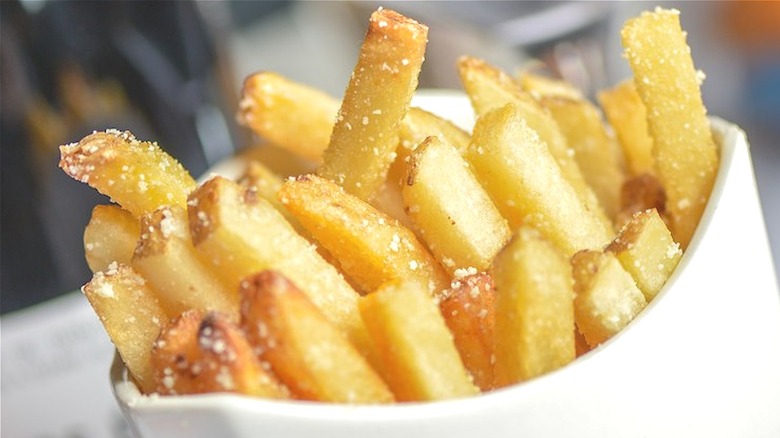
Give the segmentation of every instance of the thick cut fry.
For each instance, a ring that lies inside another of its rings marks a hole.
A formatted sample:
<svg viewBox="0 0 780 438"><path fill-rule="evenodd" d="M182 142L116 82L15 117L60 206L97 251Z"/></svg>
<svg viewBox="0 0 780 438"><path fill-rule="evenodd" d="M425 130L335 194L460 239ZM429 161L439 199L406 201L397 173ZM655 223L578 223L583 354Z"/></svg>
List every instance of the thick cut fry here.
<svg viewBox="0 0 780 438"><path fill-rule="evenodd" d="M494 380L493 365L495 360L494 351L495 336L494 287L492 277L485 273L475 273L457 277L453 282L450 289L445 292L440 302L439 307L447 325L453 336L457 348L464 365L471 375L474 382L483 392L493 388Z"/></svg>
<svg viewBox="0 0 780 438"><path fill-rule="evenodd" d="M163 310L156 297L143 278L127 265L111 264L107 270L95 273L90 281L81 289L95 311L133 379L144 394L153 391L155 386L151 361L151 349L168 317Z"/></svg>
<svg viewBox="0 0 780 438"><path fill-rule="evenodd" d="M394 281L386 284L373 293L361 298L360 309L377 352L383 363L384 378L399 401L415 401L436 400L462 397L476 394L478 390L471 382L469 375L460 358L452 337L434 300L419 283Z"/></svg>
<svg viewBox="0 0 780 438"><path fill-rule="evenodd" d="M547 111L543 108L510 77L503 71L476 58L464 57L459 60L458 67L461 80L477 115L481 116L491 110L503 107L508 104L514 104L519 117L525 120L526 124L535 132L554 158L562 173L589 211L597 217L604 229L612 233L612 225L594 192L587 183L574 157L574 153L567 143L557 124Z"/></svg>
<svg viewBox="0 0 780 438"><path fill-rule="evenodd" d="M189 204L189 223L194 245L213 267L234 290L238 290L240 282L248 276L266 269L274 269L296 282L296 284L322 312L360 348L368 346L365 329L357 308L358 295L332 265L323 260L312 244L296 233L291 226L269 203L258 197L254 191L245 191L236 183L221 177L213 177L191 194Z"/></svg>
<svg viewBox="0 0 780 438"><path fill-rule="evenodd" d="M633 79L629 79L622 82L613 88L601 91L597 96L607 119L615 132L623 151L629 171L634 176L645 174L655 175L654 159L652 154L653 142L648 130L646 109L636 90Z"/></svg>
<svg viewBox="0 0 780 438"><path fill-rule="evenodd" d="M434 136L438 137L447 143L455 147L460 154L464 154L470 142L470 135L453 123L434 114L419 108L411 107L402 122L400 133L400 138L397 160L407 161L404 159L411 155L414 151L427 137Z"/></svg>
<svg viewBox="0 0 780 438"><path fill-rule="evenodd" d="M190 236L186 211L179 207L162 207L153 213L143 216L141 220L141 236L132 259L132 266L148 281L158 294L161 303L169 315L177 315L189 309L205 310L214 310L225 313L237 322L239 301L237 289L229 289L205 262L201 260L192 243Z"/></svg>
<svg viewBox="0 0 780 438"><path fill-rule="evenodd" d="M436 136L457 149L463 155L470 142L470 135L451 122L431 113L416 107L411 107L407 113L401 124L400 141L396 150L397 155L388 172L387 179L372 201L373 205L400 221L406 226L412 227L411 222L404 211L401 188L404 184L411 153L429 136Z"/></svg>
<svg viewBox="0 0 780 438"><path fill-rule="evenodd" d="M320 245L326 248L339 263L342 270L363 293L370 293L387 281L401 279L417 282L432 294L444 290L449 284L449 280L442 268L411 231L375 208L352 195L331 181L314 175L305 175L285 182L280 192L280 200L298 219Z"/></svg>
<svg viewBox="0 0 780 438"><path fill-rule="evenodd" d="M576 356L579 357L589 352L592 348L587 342L585 338L579 330L580 329L575 329L575 344Z"/></svg>
<svg viewBox="0 0 780 438"><path fill-rule="evenodd" d="M623 266L632 276L648 302L652 300L666 282L674 270L682 256L682 251L678 244L674 242L668 228L655 209L650 209L636 214L629 220L606 250L615 254Z"/></svg>
<svg viewBox="0 0 780 438"><path fill-rule="evenodd" d="M242 150L239 154L239 159L244 162L248 163L254 161L260 162L272 173L282 178L313 172L316 168L316 164L286 149L265 144L256 144Z"/></svg>
<svg viewBox="0 0 780 438"><path fill-rule="evenodd" d="M249 343L240 329L230 321L228 317L217 312L204 313L197 310L189 310L182 314L165 327L154 345L151 356L151 362L154 369L155 391L162 395L177 395L219 392L230 392L267 398L285 398L285 391L272 376L267 373L253 352L253 347Z"/></svg>
<svg viewBox="0 0 780 438"><path fill-rule="evenodd" d="M574 151L574 156L586 182L593 190L606 213L613 221L619 210L620 188L624 177L616 143L606 130L600 112L595 106L585 99L575 100L560 97L543 95L539 98L542 106L548 109L560 128L569 145Z"/></svg>
<svg viewBox="0 0 780 438"><path fill-rule="evenodd" d="M367 33L359 54L359 58L347 88L332 134L330 142L324 154L322 166L318 170L319 175L335 181L349 192L364 200L370 200L385 179L389 168L395 157L401 122L408 110L412 96L416 88L427 41L427 27L393 11L380 8L371 15Z"/></svg>
<svg viewBox="0 0 780 438"><path fill-rule="evenodd" d="M565 178L548 149L535 133L519 115L514 105L509 104L505 107L490 111L479 118L475 126L471 145L467 153L467 157L475 173L512 228L527 224L536 228L568 256L582 249L601 248L611 240L612 235L592 211L588 209Z"/></svg>
<svg viewBox="0 0 780 438"><path fill-rule="evenodd" d="M538 74L528 71L523 71L519 76L518 81L523 90L527 91L537 100L543 97L558 97L566 99L579 101L586 98L578 88L567 82Z"/></svg>
<svg viewBox="0 0 780 438"><path fill-rule="evenodd" d="M128 131L108 130L104 132L96 132L83 138L80 142L60 147L61 157L59 165L68 175L77 180L86 183L111 199L138 218L164 205L177 205L185 209L187 196L195 187L196 183L187 171L172 157L153 142L139 141Z"/></svg>
<svg viewBox="0 0 780 438"><path fill-rule="evenodd" d="M281 188L283 183L283 179L258 160L251 160L247 164L244 174L239 178L238 182L245 188L255 190L258 195L267 201L282 214L287 221L293 226L298 233L306 237L305 229L300 224L294 216L283 206L278 197L278 193Z"/></svg>
<svg viewBox="0 0 780 438"><path fill-rule="evenodd" d="M322 155L329 142L335 119L340 104L338 100L316 89L297 83L272 72L260 72L247 77L244 83L240 105L239 120L262 137L275 145L286 149L311 161L318 162L322 159Z"/></svg>
<svg viewBox="0 0 780 438"><path fill-rule="evenodd" d="M89 223L85 227L83 240L87 263L93 273L106 270L111 263L129 264L140 235L140 222L128 212L115 205L97 205L93 210Z"/></svg>
<svg viewBox="0 0 780 438"><path fill-rule="evenodd" d="M712 188L718 168L718 153L713 139L699 87L700 78L694 67L685 35L680 26L679 11L658 9L654 12L645 12L625 24L622 31L623 45L634 75L637 90L647 110L649 131L654 141L653 153L656 169L667 194L667 213L670 219L672 234L684 249L688 244L697 226Z"/></svg>
<svg viewBox="0 0 780 438"><path fill-rule="evenodd" d="M473 267L480 271L486 270L497 253L511 237L509 226L469 168L468 164L455 148L435 137L429 137L412 155L402 192L406 211L433 254L451 275L458 269Z"/></svg>
<svg viewBox="0 0 780 438"><path fill-rule="evenodd" d="M241 324L251 344L255 346L262 359L268 361L274 372L296 398L341 403L385 403L393 401L393 395L381 379L344 335L329 321L320 312L298 288L282 275L274 271L264 271L245 280L241 286Z"/></svg>
<svg viewBox="0 0 780 438"><path fill-rule="evenodd" d="M575 153L576 160L586 181L592 188L608 216L613 219L619 210L619 201L620 187L624 178L614 138L609 135L604 126L601 115L596 107L584 100L576 101L553 98L549 99L543 98L542 102L545 107L549 109Z"/></svg>
<svg viewBox="0 0 780 438"><path fill-rule="evenodd" d="M521 227L511 242L497 257L494 264L494 276L496 288L495 307L496 326L495 331L496 346L495 351L496 359L495 372L496 386L501 387L533 378L564 366L575 359L574 295L570 265L555 247L541 237L539 233L529 227Z"/></svg>
<svg viewBox="0 0 780 438"><path fill-rule="evenodd" d="M620 331L638 315L646 305L646 300L631 276L612 253L589 250L583 250L572 257L572 266L575 288L575 318L577 326L590 346L595 346L604 342Z"/></svg>
<svg viewBox="0 0 780 438"><path fill-rule="evenodd" d="M649 174L642 174L625 180L621 188L621 208L615 223L622 227L634 214L650 209L656 209L660 215L664 215L666 198L665 191L656 177Z"/></svg>

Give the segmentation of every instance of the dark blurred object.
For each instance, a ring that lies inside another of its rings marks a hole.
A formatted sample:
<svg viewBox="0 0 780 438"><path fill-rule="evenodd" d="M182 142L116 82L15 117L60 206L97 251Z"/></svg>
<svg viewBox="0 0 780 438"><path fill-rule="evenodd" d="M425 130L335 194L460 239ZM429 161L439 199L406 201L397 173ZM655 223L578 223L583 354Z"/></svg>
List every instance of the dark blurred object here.
<svg viewBox="0 0 780 438"><path fill-rule="evenodd" d="M0 68L2 141L2 191L1 290L0 311L6 313L77 288L91 277L83 257L82 234L94 204L108 202L87 186L69 179L57 167L58 145L76 141L92 131L110 128L129 129L142 139L156 140L197 177L211 164L233 152L236 132L232 114L236 99L226 62L222 61L218 38L231 19L221 3L134 1L16 1L0 1L2 24L2 64Z"/></svg>

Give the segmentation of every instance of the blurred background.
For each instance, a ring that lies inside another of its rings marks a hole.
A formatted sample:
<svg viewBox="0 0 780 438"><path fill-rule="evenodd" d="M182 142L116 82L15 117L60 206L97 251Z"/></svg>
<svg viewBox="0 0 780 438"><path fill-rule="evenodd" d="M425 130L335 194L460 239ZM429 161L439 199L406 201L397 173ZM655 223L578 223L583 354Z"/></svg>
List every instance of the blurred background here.
<svg viewBox="0 0 780 438"><path fill-rule="evenodd" d="M380 5L397 10L430 25L429 44L419 86L460 89L454 61L463 54L478 56L511 72L536 59L546 64L550 70L580 87L589 95L630 75L619 41L619 29L627 18L659 5L680 9L697 68L707 73L702 92L710 113L738 123L747 131L776 267L780 262L780 2L575 2L571 1L515 2L506 1L414 2L177 1L173 2L4 0L0 2L0 202L0 310L3 315L3 435L45 437L127 436L128 432L110 399L105 377L112 349L82 297L60 298L55 305L29 307L76 290L91 277L83 257L82 233L94 204L108 202L89 188L66 177L57 167L59 145L76 141L92 131L112 127L132 130L139 138L156 140L196 176L224 158L257 141L235 122L238 94L245 76L259 70L272 70L340 97L350 76L370 12ZM62 393L79 390L80 400L64 403L47 400L60 382ZM71 423L40 422L49 405ZM55 355L36 339L48 336L47 344L61 347ZM67 386L63 364L71 364ZM36 387L44 373L52 379Z"/></svg>

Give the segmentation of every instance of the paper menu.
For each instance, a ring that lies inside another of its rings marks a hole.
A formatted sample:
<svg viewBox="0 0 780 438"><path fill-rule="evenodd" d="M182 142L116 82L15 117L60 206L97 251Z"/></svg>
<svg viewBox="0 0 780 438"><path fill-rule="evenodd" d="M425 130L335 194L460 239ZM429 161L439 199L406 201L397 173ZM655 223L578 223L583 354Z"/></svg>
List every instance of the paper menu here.
<svg viewBox="0 0 780 438"><path fill-rule="evenodd" d="M109 370L114 352L113 346L84 296L79 292L74 292L24 310L3 316L0 320L1 395L0 402L0 435L7 437L32 438L122 438L133 436L112 396L109 380Z"/></svg>

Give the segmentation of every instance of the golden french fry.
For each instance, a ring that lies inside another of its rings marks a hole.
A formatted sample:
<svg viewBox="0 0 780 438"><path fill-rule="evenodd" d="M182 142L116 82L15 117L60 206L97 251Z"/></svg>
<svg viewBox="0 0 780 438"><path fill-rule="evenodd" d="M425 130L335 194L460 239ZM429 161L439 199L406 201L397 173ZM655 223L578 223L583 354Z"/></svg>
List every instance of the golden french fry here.
<svg viewBox="0 0 780 438"><path fill-rule="evenodd" d="M504 107L487 112L477 120L467 158L476 174L500 211L508 220L513 229L525 223L536 228L568 256L582 249L603 247L612 239L611 233L598 218L596 214L586 206L565 177L546 146L520 116L513 103Z"/></svg>
<svg viewBox="0 0 780 438"><path fill-rule="evenodd" d="M220 311L237 321L239 297L236 289L229 289L211 269L208 265L201 260L191 241L186 210L179 207L162 207L150 214L144 215L141 220L141 236L132 259L132 266L148 281L158 294L161 303L168 314L177 315L189 309Z"/></svg>
<svg viewBox="0 0 780 438"><path fill-rule="evenodd" d="M177 205L186 209L187 196L197 184L183 166L155 143L137 140L129 131L110 130L103 132L96 132L83 138L81 142L60 146L61 158L59 165L70 177L89 185L110 198L138 218L165 205Z"/></svg>
<svg viewBox="0 0 780 438"><path fill-rule="evenodd" d="M518 78L518 81L522 89L529 93L538 100L542 97L558 97L576 101L583 100L586 98L579 89L572 85L564 81L544 76L528 71L522 71Z"/></svg>
<svg viewBox="0 0 780 438"><path fill-rule="evenodd" d="M540 95L539 100L543 107L547 108L558 125L568 144L574 151L574 156L586 182L592 189L608 217L614 220L619 210L620 188L624 178L619 152L614 139L607 132L600 113L596 107L585 99L576 100L555 96Z"/></svg>
<svg viewBox="0 0 780 438"><path fill-rule="evenodd" d="M242 309L241 325L262 359L268 361L276 375L291 391L296 398L343 403L385 403L393 401L393 395L381 379L344 335L324 316L298 288L280 273L273 271L264 271L246 279L241 285Z"/></svg>
<svg viewBox="0 0 780 438"><path fill-rule="evenodd" d="M620 211L615 222L622 227L635 213L641 212L652 208L657 210L659 214L663 215L665 211L665 206L666 198L665 191L656 177L650 174L642 174L625 180L621 188L621 206Z"/></svg>
<svg viewBox="0 0 780 438"><path fill-rule="evenodd" d="M162 395L178 395L217 392L231 392L268 398L285 398L286 392L266 370L253 353L253 348L248 342L243 332L224 315L217 312L203 312L193 309L183 313L164 328L155 343L151 355L151 364L154 370L155 391Z"/></svg>
<svg viewBox="0 0 780 438"><path fill-rule="evenodd" d="M442 268L411 231L375 208L347 192L332 181L313 175L304 175L285 182L279 195L282 202L297 218L319 244L326 248L339 263L340 268L363 293L371 292L387 281L401 279L418 282L433 294L449 286L449 280Z"/></svg>
<svg viewBox="0 0 780 438"><path fill-rule="evenodd" d="M458 269L473 267L480 271L487 269L495 256L512 235L509 226L469 168L468 164L455 148L435 137L428 137L412 155L402 192L406 210L428 247L441 264L452 274Z"/></svg>
<svg viewBox="0 0 780 438"><path fill-rule="evenodd" d="M719 159L702 100L699 83L700 78L694 67L686 37L680 26L679 11L658 8L653 12L645 12L625 24L621 33L626 55L633 71L636 88L646 108L649 131L654 141L653 154L658 175L666 191L667 199L666 211L670 220L672 235L685 248L688 244L697 226L712 188L718 168Z"/></svg>
<svg viewBox="0 0 780 438"><path fill-rule="evenodd" d="M478 393L478 389L472 384L470 377L459 356L452 337L434 300L419 283L394 281L386 284L373 293L361 298L360 310L378 355L382 359L384 378L399 401L415 401L447 399L468 396Z"/></svg>
<svg viewBox="0 0 780 438"><path fill-rule="evenodd" d="M306 159L287 149L267 144L261 144L248 147L241 151L238 155L243 162L248 163L255 161L259 162L271 172L283 179L287 177L313 172L316 168L316 163Z"/></svg>
<svg viewBox="0 0 780 438"><path fill-rule="evenodd" d="M312 244L298 234L276 209L253 192L244 190L236 183L221 177L214 177L206 182L191 194L188 208L190 229L195 247L227 283L237 291L241 281L248 276L266 269L273 269L292 279L296 284L322 312L360 348L366 348L368 344L365 329L357 309L358 295L333 266L324 261Z"/></svg>
<svg viewBox="0 0 780 438"><path fill-rule="evenodd" d="M93 273L106 270L111 263L129 264L137 242L140 236L140 222L128 212L117 205L96 205L93 210L89 222L85 228L83 241L87 263Z"/></svg>
<svg viewBox="0 0 780 438"><path fill-rule="evenodd" d="M631 276L612 253L590 250L584 250L572 256L572 270L574 279L575 293L574 307L576 324L590 346L597 346L610 338L621 330L637 316L647 304L646 300Z"/></svg>
<svg viewBox="0 0 780 438"><path fill-rule="evenodd" d="M95 273L93 278L81 289L95 311L133 379L144 393L152 392L155 388L151 358L152 346L168 318L153 292L144 279L129 266L115 263L109 266L107 270Z"/></svg>
<svg viewBox="0 0 780 438"><path fill-rule="evenodd" d="M495 290L492 277L484 272L466 275L455 280L450 288L444 293L439 305L440 310L449 329L453 336L455 344L464 365L471 375L474 382L483 392L493 388L494 382L493 365L495 361L494 351L495 335L495 321L494 302Z"/></svg>
<svg viewBox="0 0 780 438"><path fill-rule="evenodd" d="M495 307L495 353L496 357L495 372L496 386L501 387L529 379L557 369L574 360L575 352L574 294L570 264L551 243L541 237L539 233L529 227L521 227L507 247L496 257L493 269L496 288Z"/></svg>
<svg viewBox="0 0 780 438"><path fill-rule="evenodd" d="M569 144L575 152L575 157L586 181L592 188L608 216L613 219L619 210L620 187L624 179L620 157L614 138L607 133L600 114L596 107L584 100L576 101L557 99L543 99L543 105L549 109L561 128Z"/></svg>
<svg viewBox="0 0 780 438"><path fill-rule="evenodd" d="M575 346L576 356L579 357L589 352L592 348L587 342L585 338L579 330L580 329L575 329Z"/></svg>
<svg viewBox="0 0 780 438"><path fill-rule="evenodd" d="M314 162L319 162L329 142L335 119L340 104L338 100L318 90L290 80L273 72L260 72L247 77L243 86L239 114L239 120L273 145L281 147Z"/></svg>
<svg viewBox="0 0 780 438"><path fill-rule="evenodd" d="M404 183L410 155L428 136L436 136L455 147L463 155L470 141L470 135L451 122L436 115L416 107L411 107L402 121L401 125L399 145L396 150L397 155L388 172L387 179L371 202L375 206L401 222L408 227L412 227L411 222L404 210L401 188Z"/></svg>
<svg viewBox="0 0 780 438"><path fill-rule="evenodd" d="M678 243L674 242L671 234L663 220L655 209L649 209L634 215L621 230L616 238L607 246L606 250L614 254L623 266L632 276L648 302L652 300L669 278L682 257L682 251Z"/></svg>
<svg viewBox="0 0 780 438"><path fill-rule="evenodd" d="M529 93L524 92L516 82L503 71L479 59L464 56L458 62L458 68L462 83L478 116L511 103L515 105L519 118L524 119L527 125L536 132L542 143L546 145L566 179L586 206L598 219L606 230L612 233L612 225L594 192L587 183L574 157L573 152L552 116L533 99Z"/></svg>
<svg viewBox="0 0 780 438"><path fill-rule="evenodd" d="M244 174L238 180L239 184L248 189L255 190L258 195L270 203L293 227L302 236L307 237L307 233L297 220L282 204L278 199L278 195L283 183L283 178L278 175L258 160L251 160L247 164Z"/></svg>
<svg viewBox="0 0 780 438"><path fill-rule="evenodd" d="M361 49L358 61L348 86L321 166L318 171L319 175L337 182L349 192L364 200L370 200L385 179L389 168L395 157L401 121L407 113L412 96L416 88L427 41L427 27L394 11L380 8L371 15L367 33Z"/></svg>
<svg viewBox="0 0 780 438"><path fill-rule="evenodd" d="M599 92L598 97L607 119L614 130L621 146L626 160L627 166L633 176L644 174L655 175L654 159L652 154L653 140L649 133L647 122L647 114L646 109L636 90L633 79L624 81L612 88Z"/></svg>
<svg viewBox="0 0 780 438"><path fill-rule="evenodd" d="M406 157L410 156L418 146L428 137L433 136L437 136L457 149L460 154L464 154L470 142L470 135L450 121L442 118L432 113L416 107L411 107L403 120L401 125L399 146L397 150L398 154L396 161L406 161Z"/></svg>

